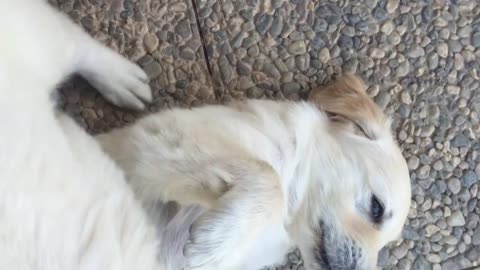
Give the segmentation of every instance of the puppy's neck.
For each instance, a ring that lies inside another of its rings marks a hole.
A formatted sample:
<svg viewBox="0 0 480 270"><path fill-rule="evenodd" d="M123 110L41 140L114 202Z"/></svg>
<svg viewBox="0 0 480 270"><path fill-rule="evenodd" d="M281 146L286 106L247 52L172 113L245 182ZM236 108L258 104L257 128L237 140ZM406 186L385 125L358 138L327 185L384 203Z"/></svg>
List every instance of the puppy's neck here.
<svg viewBox="0 0 480 270"><path fill-rule="evenodd" d="M287 126L293 132L292 136L295 142L295 154L291 161L294 167L292 177L285 177L286 197L288 205L288 215L287 224L293 221L300 213L301 208L307 207L309 198L313 195L318 198L323 195L318 192L322 190L325 180L329 177L326 172L330 170L337 156L341 155L337 140L331 131L331 127L327 116L313 105L305 103L293 108L288 118L287 122Z"/></svg>

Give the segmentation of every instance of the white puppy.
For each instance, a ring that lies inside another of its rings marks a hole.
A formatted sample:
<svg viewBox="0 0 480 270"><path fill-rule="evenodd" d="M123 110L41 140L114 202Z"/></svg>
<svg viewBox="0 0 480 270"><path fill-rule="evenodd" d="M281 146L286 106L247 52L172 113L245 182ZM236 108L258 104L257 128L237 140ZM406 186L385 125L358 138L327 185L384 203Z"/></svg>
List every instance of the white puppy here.
<svg viewBox="0 0 480 270"><path fill-rule="evenodd" d="M389 242L399 237L410 205L410 182L407 166L391 134L389 120L366 94L363 82L348 74L331 85L313 92L310 103L264 101L256 100L234 103L229 106L208 106L191 110L175 109L146 117L135 124L97 137L103 147L126 172L127 178L138 196L146 203L174 201L183 206L170 224L165 226L166 214L157 225L163 238L160 251L162 260L168 263L168 269L255 269L281 261L286 251L296 244L300 248L308 269L374 269L378 251ZM185 243L185 258L181 256L181 243ZM189 208L189 204L200 205L196 210ZM161 211L156 207L151 212Z"/></svg>
<svg viewBox="0 0 480 270"><path fill-rule="evenodd" d="M57 116L50 96L57 83L73 72L80 72L110 100L116 104L139 108L143 107L142 101L149 101L152 97L143 71L117 54L96 42L65 18L42 1L34 0L0 0L0 9L5 11L0 18L0 122L0 269L18 270L29 269L61 270L86 269L164 269L156 260L157 238L141 206L135 199L124 179L122 171L103 153L95 141L68 118Z"/></svg>

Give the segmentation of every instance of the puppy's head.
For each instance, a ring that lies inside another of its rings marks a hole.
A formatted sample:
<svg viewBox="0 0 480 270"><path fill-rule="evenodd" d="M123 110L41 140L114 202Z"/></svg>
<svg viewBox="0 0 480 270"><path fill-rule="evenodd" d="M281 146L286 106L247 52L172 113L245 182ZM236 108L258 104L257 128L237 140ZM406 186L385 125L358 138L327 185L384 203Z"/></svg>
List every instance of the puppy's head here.
<svg viewBox="0 0 480 270"><path fill-rule="evenodd" d="M311 269L373 269L376 264L378 251L389 242L399 238L409 209L411 196L409 172L405 161L390 131L390 121L367 95L365 85L353 75L346 75L334 83L313 92L310 97L311 101L327 114L329 119L328 138L319 138L328 142L323 152L321 148L317 156L320 167L312 169L310 187L302 208L304 220L308 220L297 233L300 237L298 241L307 267Z"/></svg>

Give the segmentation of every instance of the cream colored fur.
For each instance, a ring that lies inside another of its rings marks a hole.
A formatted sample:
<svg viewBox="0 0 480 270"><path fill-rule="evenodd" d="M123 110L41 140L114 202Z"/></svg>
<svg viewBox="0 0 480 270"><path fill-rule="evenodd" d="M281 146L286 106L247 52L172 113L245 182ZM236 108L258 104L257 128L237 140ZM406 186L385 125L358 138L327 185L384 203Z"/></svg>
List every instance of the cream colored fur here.
<svg viewBox="0 0 480 270"><path fill-rule="evenodd" d="M237 102L228 106L210 106L189 110L175 109L147 117L132 126L97 137L103 148L126 173L128 184L121 171L89 136L67 117L55 112L51 95L56 85L72 72L79 72L108 99L118 105L141 109L151 98L145 75L139 68L94 41L69 21L40 0L0 0L0 9L9 11L0 16L0 122L0 269L217 269L252 269L281 261L285 252L294 246L300 247L308 269L370 269L374 267L378 250L399 235L407 214L410 200L410 187L407 167L391 135L387 119L366 96L363 85L353 77L342 79L326 92L315 91L311 103L260 101ZM370 209L372 193L386 206L382 223L371 222ZM171 211L170 199L181 205Z"/></svg>

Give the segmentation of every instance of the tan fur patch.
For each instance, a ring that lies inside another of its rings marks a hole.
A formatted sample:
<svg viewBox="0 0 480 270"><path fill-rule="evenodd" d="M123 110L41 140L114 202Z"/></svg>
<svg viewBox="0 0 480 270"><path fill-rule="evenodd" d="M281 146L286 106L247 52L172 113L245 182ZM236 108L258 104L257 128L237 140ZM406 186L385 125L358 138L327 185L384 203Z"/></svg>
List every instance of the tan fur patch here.
<svg viewBox="0 0 480 270"><path fill-rule="evenodd" d="M352 74L347 74L330 84L314 89L310 94L309 99L323 110L330 114L341 116L353 122L357 125L361 127L363 132L369 137L373 139L377 137L375 125L384 127L387 123L387 119L380 109L366 93L366 86L359 78ZM339 121L340 125L344 125L345 121Z"/></svg>

